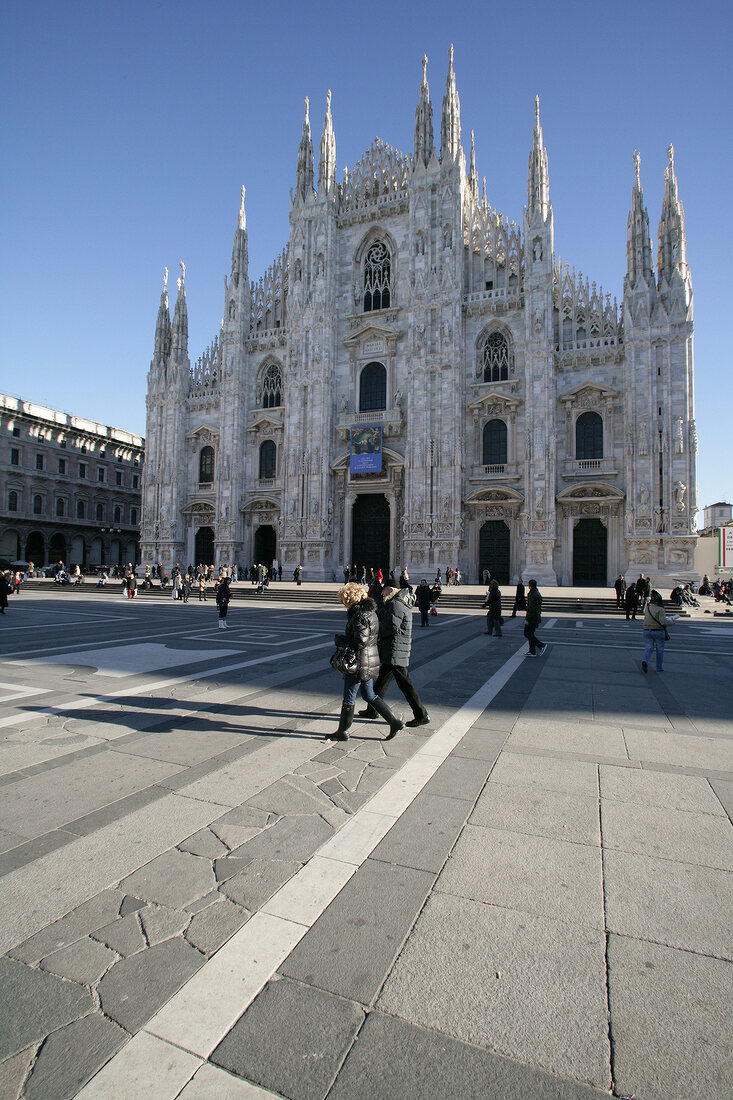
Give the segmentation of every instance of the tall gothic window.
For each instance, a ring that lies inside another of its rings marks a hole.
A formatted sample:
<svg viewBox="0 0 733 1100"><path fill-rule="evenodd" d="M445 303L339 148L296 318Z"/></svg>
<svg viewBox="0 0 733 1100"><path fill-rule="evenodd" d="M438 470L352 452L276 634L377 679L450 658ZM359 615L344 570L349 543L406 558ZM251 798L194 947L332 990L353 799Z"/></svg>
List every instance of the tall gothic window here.
<svg viewBox="0 0 733 1100"><path fill-rule="evenodd" d="M76 515L77 519L86 519L86 507L84 501L78 501L76 507Z"/></svg>
<svg viewBox="0 0 733 1100"><path fill-rule="evenodd" d="M259 455L259 478L274 478L276 475L276 444L271 440L266 440L261 444Z"/></svg>
<svg viewBox="0 0 733 1100"><path fill-rule="evenodd" d="M8 495L8 511L15 512L18 510L18 494L16 490L11 490Z"/></svg>
<svg viewBox="0 0 733 1100"><path fill-rule="evenodd" d="M210 446L204 446L200 452L199 471L199 483L209 483L213 482L214 472L214 449Z"/></svg>
<svg viewBox="0 0 733 1100"><path fill-rule="evenodd" d="M380 363L373 362L368 364L363 370L360 377L360 393L359 406L360 412L382 410L386 409L386 368Z"/></svg>
<svg viewBox="0 0 733 1100"><path fill-rule="evenodd" d="M492 332L487 337L483 347L483 382L496 382L508 379L510 358L509 345L506 337L501 332Z"/></svg>
<svg viewBox="0 0 733 1100"><path fill-rule="evenodd" d="M262 394L261 407L265 409L279 407L282 403L281 398L282 384L281 371L277 364L272 363L267 366L262 383Z"/></svg>
<svg viewBox="0 0 733 1100"><path fill-rule="evenodd" d="M484 426L483 433L483 465L504 465L507 461L507 426L503 420L493 419Z"/></svg>
<svg viewBox="0 0 733 1100"><path fill-rule="evenodd" d="M368 249L364 265L364 312L385 309L390 306L390 291L391 269L390 254L385 244L381 241L377 241Z"/></svg>
<svg viewBox="0 0 733 1100"><path fill-rule="evenodd" d="M105 511L104 506L101 502L96 505L96 521L103 522L105 517Z"/></svg>
<svg viewBox="0 0 733 1100"><path fill-rule="evenodd" d="M576 422L576 459L581 460L603 459L603 422L601 416L594 412L587 412L580 415Z"/></svg>

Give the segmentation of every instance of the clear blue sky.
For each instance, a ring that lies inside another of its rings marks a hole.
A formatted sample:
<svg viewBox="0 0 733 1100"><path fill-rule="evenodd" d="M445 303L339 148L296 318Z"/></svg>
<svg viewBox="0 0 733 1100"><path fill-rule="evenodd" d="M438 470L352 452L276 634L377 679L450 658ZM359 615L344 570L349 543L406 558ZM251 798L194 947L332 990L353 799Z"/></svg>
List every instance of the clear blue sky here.
<svg viewBox="0 0 733 1100"><path fill-rule="evenodd" d="M328 87L332 89L339 174L356 161L376 135L410 153L423 53L427 53L429 89L439 119L450 42L454 43L465 152L475 129L478 174L487 178L488 201L517 221L523 212L535 93L539 92L554 211L556 250L568 261L620 299L625 268L626 223L633 179L632 152L639 148L655 258L667 143L674 142L695 298L699 505L733 498L733 466L730 460L730 338L726 326L731 304L733 138L730 50L733 4L719 0L696 7L676 0L660 3L527 2L504 6L479 2L257 3L222 0L128 0L122 3L6 0L3 6L0 274L0 390L144 435L146 383L163 271L170 267L173 295L179 259L185 260L192 362L218 330L242 183L246 185L251 279L260 275L287 241L289 189L293 186L305 95L309 95L316 157Z"/></svg>

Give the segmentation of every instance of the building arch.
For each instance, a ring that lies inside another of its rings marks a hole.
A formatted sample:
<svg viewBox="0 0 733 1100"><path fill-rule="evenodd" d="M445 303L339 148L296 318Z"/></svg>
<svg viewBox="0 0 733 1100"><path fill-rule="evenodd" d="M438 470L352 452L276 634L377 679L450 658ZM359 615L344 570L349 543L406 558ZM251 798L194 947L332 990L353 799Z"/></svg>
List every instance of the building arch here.
<svg viewBox="0 0 733 1100"><path fill-rule="evenodd" d="M258 477L261 479L268 479L276 477L277 453L276 445L272 439L267 439L260 445L259 454L259 470Z"/></svg>
<svg viewBox="0 0 733 1100"><path fill-rule="evenodd" d="M387 371L385 366L380 362L373 361L366 364L360 372L359 381L359 411L363 412L385 410L387 406L386 402L387 396Z"/></svg>
<svg viewBox="0 0 733 1100"><path fill-rule="evenodd" d="M214 478L214 465L215 457L214 448L209 445L205 445L201 450L199 456L199 484L209 484L213 482Z"/></svg>
<svg viewBox="0 0 733 1100"><path fill-rule="evenodd" d="M505 465L508 460L508 431L506 422L502 419L494 418L484 424L482 440L482 465L487 466Z"/></svg>
<svg viewBox="0 0 733 1100"><path fill-rule="evenodd" d="M283 403L283 377L282 366L276 359L269 357L261 365L258 373L257 394L257 406L265 409L281 407Z"/></svg>

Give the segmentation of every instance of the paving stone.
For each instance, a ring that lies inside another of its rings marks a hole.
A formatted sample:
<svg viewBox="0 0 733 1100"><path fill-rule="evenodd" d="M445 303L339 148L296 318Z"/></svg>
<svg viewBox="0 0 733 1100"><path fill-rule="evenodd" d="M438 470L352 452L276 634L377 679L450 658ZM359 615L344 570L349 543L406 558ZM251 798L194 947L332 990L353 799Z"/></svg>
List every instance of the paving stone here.
<svg viewBox="0 0 733 1100"><path fill-rule="evenodd" d="M249 918L251 913L225 898L220 896L218 901L194 915L185 934L186 940L196 948L208 956L217 951Z"/></svg>
<svg viewBox="0 0 733 1100"><path fill-rule="evenodd" d="M667 731L628 728L624 725L624 731L630 757L648 763L660 763L718 771L730 771L731 765L730 742L724 738L698 736L694 737Z"/></svg>
<svg viewBox="0 0 733 1100"><path fill-rule="evenodd" d="M300 869L301 863L280 860L268 861L253 858L245 869L223 883L220 891L241 907L252 912L259 910L274 893Z"/></svg>
<svg viewBox="0 0 733 1100"><path fill-rule="evenodd" d="M178 1095L177 1100L281 1100L272 1093L230 1074L226 1071L207 1062L202 1065Z"/></svg>
<svg viewBox="0 0 733 1100"><path fill-rule="evenodd" d="M218 838L212 830L207 828L199 831L177 845L179 850L194 855L212 859L227 853L229 849L227 845Z"/></svg>
<svg viewBox="0 0 733 1100"><path fill-rule="evenodd" d="M428 794L424 792L409 806L374 850L371 858L428 871L439 872L465 823L471 805L463 800Z"/></svg>
<svg viewBox="0 0 733 1100"><path fill-rule="evenodd" d="M189 766L211 759L240 744L246 736L233 731L208 729L204 731L192 729L182 729L163 732L156 732L137 739L133 744L115 745L116 750L135 756L140 756L159 761L166 761Z"/></svg>
<svg viewBox="0 0 733 1100"><path fill-rule="evenodd" d="M285 816L296 814L317 814L320 810L329 806L331 802L320 790L317 786L304 777L291 775L283 778L270 785L249 800L248 804Z"/></svg>
<svg viewBox="0 0 733 1100"><path fill-rule="evenodd" d="M433 893L389 976L376 1008L416 1024L564 1077L590 1083L599 1088L610 1089L610 1059L605 978L605 938L603 929L572 926L523 912Z"/></svg>
<svg viewBox="0 0 733 1100"><path fill-rule="evenodd" d="M331 798L335 795L341 793L344 789L343 784L336 778L332 778L324 782L322 782L314 777L313 776L313 781L317 783L321 791L329 797Z"/></svg>
<svg viewBox="0 0 733 1100"><path fill-rule="evenodd" d="M8 953L13 957L29 963L36 964L44 957L83 938L106 921L113 919L118 915L124 894L121 890L111 889L98 894L13 949Z"/></svg>
<svg viewBox="0 0 733 1100"><path fill-rule="evenodd" d="M106 946L91 939L87 938L56 952L41 961L41 968L62 978L66 978L87 986L93 986L113 963L117 961L118 955Z"/></svg>
<svg viewBox="0 0 733 1100"><path fill-rule="evenodd" d="M145 937L150 946L164 941L183 932L187 927L191 918L189 913L165 907L151 906L141 912L140 919Z"/></svg>
<svg viewBox="0 0 733 1100"><path fill-rule="evenodd" d="M321 812L321 816L334 830L338 829L352 816L349 810L334 805L330 810L325 810Z"/></svg>
<svg viewBox="0 0 733 1100"><path fill-rule="evenodd" d="M46 972L32 969L23 963L6 957L0 957L0 987L3 991L0 1007L0 1061L24 1050L31 1044L40 1041L53 1031L89 1013L95 1006L89 991Z"/></svg>
<svg viewBox="0 0 733 1100"><path fill-rule="evenodd" d="M437 883L436 890L495 905L500 905L544 915L552 919L599 928L603 928L603 880L600 848L497 829L487 829L466 825Z"/></svg>
<svg viewBox="0 0 733 1100"><path fill-rule="evenodd" d="M20 1100L24 1084L28 1071L36 1052L37 1044L33 1044L16 1055L0 1062L0 1096L5 1100Z"/></svg>
<svg viewBox="0 0 733 1100"><path fill-rule="evenodd" d="M321 816L308 815L283 818L231 853L231 858L242 857L270 860L295 860L305 863L316 850L333 834L333 830Z"/></svg>
<svg viewBox="0 0 733 1100"><path fill-rule="evenodd" d="M209 906L219 900L221 896L218 889L207 894L186 906L184 911L192 914L196 914Z"/></svg>
<svg viewBox="0 0 733 1100"><path fill-rule="evenodd" d="M733 822L733 781L726 781L719 779L711 779L710 784L715 794L728 818Z"/></svg>
<svg viewBox="0 0 733 1100"><path fill-rule="evenodd" d="M17 846L22 844L26 841L25 837L4 829L0 829L0 853L3 853Z"/></svg>
<svg viewBox="0 0 733 1100"><path fill-rule="evenodd" d="M313 757L313 761L317 761L325 764L338 763L348 750L349 743L347 742L343 748L334 746L330 747L317 755Z"/></svg>
<svg viewBox="0 0 733 1100"><path fill-rule="evenodd" d="M357 745L357 747L350 750L349 754L351 758L369 763L375 760L382 759L385 755L384 749L381 743L381 738L376 737Z"/></svg>
<svg viewBox="0 0 733 1100"><path fill-rule="evenodd" d="M335 796L334 801L337 806L343 809L350 814L354 814L373 797L371 793L364 793L344 791L341 795Z"/></svg>
<svg viewBox="0 0 733 1100"><path fill-rule="evenodd" d="M50 1035L42 1046L24 1091L24 1100L66 1100L76 1095L77 1091L128 1040L128 1034L116 1024L96 1012L72 1023Z"/></svg>
<svg viewBox="0 0 733 1100"><path fill-rule="evenodd" d="M721 816L725 813L707 780L698 776L689 776L644 770L616 768L608 765L600 765L601 798L605 799L646 806L658 806L664 808L711 814Z"/></svg>
<svg viewBox="0 0 733 1100"><path fill-rule="evenodd" d="M726 959L733 960L733 927L729 918L733 909L733 875L721 870L613 850L604 850L604 881L606 896L606 920L609 931Z"/></svg>
<svg viewBox="0 0 733 1100"><path fill-rule="evenodd" d="M601 804L604 848L617 848L631 852L728 870L733 870L733 829L726 815L705 814L661 807L656 805L649 806L604 800Z"/></svg>
<svg viewBox="0 0 733 1100"><path fill-rule="evenodd" d="M360 794L370 796L381 789L390 777L385 771L377 766L369 765L363 774L357 788L357 793Z"/></svg>
<svg viewBox="0 0 733 1100"><path fill-rule="evenodd" d="M534 756L506 751L501 754L493 767L489 781L511 786L529 787L545 790L565 792L572 794L598 796L598 768L595 764L573 759L560 759L548 756Z"/></svg>
<svg viewBox="0 0 733 1100"><path fill-rule="evenodd" d="M597 793L580 795L529 787L512 786L491 782L486 787L478 800L470 819L472 825L503 829L599 846L601 839Z"/></svg>
<svg viewBox="0 0 733 1100"><path fill-rule="evenodd" d="M482 790L491 769L491 763L487 761L477 761L467 757L456 757L451 755L443 762L423 789L423 793L463 799L473 802Z"/></svg>
<svg viewBox="0 0 733 1100"><path fill-rule="evenodd" d="M141 929L139 916L136 911L96 930L91 934L94 939L105 945L125 958L131 956L144 949L147 945Z"/></svg>
<svg viewBox="0 0 733 1100"><path fill-rule="evenodd" d="M333 778L339 774L340 769L334 765L316 764L311 761L295 769L293 774L305 776L315 783L320 785L326 780Z"/></svg>
<svg viewBox="0 0 733 1100"><path fill-rule="evenodd" d="M251 859L244 857L238 858L229 856L214 860L214 870L217 883L221 883L226 881L247 868L251 862Z"/></svg>
<svg viewBox="0 0 733 1100"><path fill-rule="evenodd" d="M561 750L601 760L627 760L628 756L625 738L621 728L593 723L590 713L587 720L580 721L570 713L563 719L553 710L553 718L547 717L545 712L532 715L525 710L512 731L507 742L508 750L520 746L543 750L548 748Z"/></svg>
<svg viewBox="0 0 733 1100"><path fill-rule="evenodd" d="M181 766L130 757L106 750L58 767L48 772L29 777L5 790L0 808L0 827L12 829L12 823L22 821L25 834L30 838L44 834L86 813L108 805L133 792L151 785L181 770Z"/></svg>
<svg viewBox="0 0 733 1100"><path fill-rule="evenodd" d="M131 913L136 912L144 908L148 903L131 895L126 895L123 899L121 906L120 904L119 915L122 917L126 916Z"/></svg>
<svg viewBox="0 0 733 1100"><path fill-rule="evenodd" d="M241 805L230 810L211 824L219 836L219 826L229 826L263 828L270 823L271 816L267 812L248 805Z"/></svg>
<svg viewBox="0 0 733 1100"><path fill-rule="evenodd" d="M495 761L501 751L507 736L504 732L491 729L472 727L463 737L459 743L453 748L451 755L455 757L467 757L480 760Z"/></svg>
<svg viewBox="0 0 733 1100"><path fill-rule="evenodd" d="M425 1100L427 1081L431 1100L535 1100L607 1100L609 1093L553 1076L545 1072L459 1041L447 1035L425 1029L373 1011L367 1018L329 1095L330 1100Z"/></svg>
<svg viewBox="0 0 733 1100"><path fill-rule="evenodd" d="M624 1096L665 1097L670 1095L670 1083L674 1081L674 1094L683 1097L720 1098L733 1095L733 1063L730 1056L730 999L733 967L730 963L641 941L610 935L608 947L608 972L609 998L614 1044L614 1076L617 1093Z"/></svg>
<svg viewBox="0 0 733 1100"><path fill-rule="evenodd" d="M364 1018L364 1011L357 1005L317 989L286 980L270 982L211 1055L211 1061L247 1079L294 1100L313 1100L324 1097Z"/></svg>
<svg viewBox="0 0 733 1100"><path fill-rule="evenodd" d="M371 770L388 771L396 772L404 763L406 758L396 755L385 755L384 757L373 760L369 762L368 766Z"/></svg>
<svg viewBox="0 0 733 1100"><path fill-rule="evenodd" d="M280 971L287 976L365 1005L372 1002L435 880L433 874L367 859L283 963Z"/></svg>
<svg viewBox="0 0 733 1100"><path fill-rule="evenodd" d="M135 1033L203 964L204 956L180 938L175 938L152 947L132 957L118 962L99 983L98 992L104 1013L131 1033Z"/></svg>
<svg viewBox="0 0 733 1100"><path fill-rule="evenodd" d="M230 852L259 834L264 826L260 827L254 826L249 827L232 825L214 824L210 828L214 835L218 837ZM269 815L262 815L265 817Z"/></svg>
<svg viewBox="0 0 733 1100"><path fill-rule="evenodd" d="M216 884L211 861L172 849L159 856L121 882L120 888L142 898L175 908L180 908L213 889Z"/></svg>

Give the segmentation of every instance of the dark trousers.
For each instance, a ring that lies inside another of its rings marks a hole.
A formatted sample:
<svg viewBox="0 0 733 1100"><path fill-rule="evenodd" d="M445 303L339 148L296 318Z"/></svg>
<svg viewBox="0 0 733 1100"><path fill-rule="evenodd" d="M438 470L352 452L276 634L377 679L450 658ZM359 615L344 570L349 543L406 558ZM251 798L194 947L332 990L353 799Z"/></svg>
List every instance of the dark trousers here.
<svg viewBox="0 0 733 1100"><path fill-rule="evenodd" d="M421 625L427 627L429 626L429 608L424 608L420 607L421 621Z"/></svg>
<svg viewBox="0 0 733 1100"><path fill-rule="evenodd" d="M529 644L529 652L533 654L536 652L536 647L539 646L540 650L544 649L545 644L535 636L536 625L531 625L526 622L524 628L524 635L527 639Z"/></svg>
<svg viewBox="0 0 733 1100"><path fill-rule="evenodd" d="M374 683L374 690L376 695L383 697L393 678L412 709L415 718L422 718L426 716L427 712L420 699L417 691L409 676L408 667L382 663L377 679Z"/></svg>

